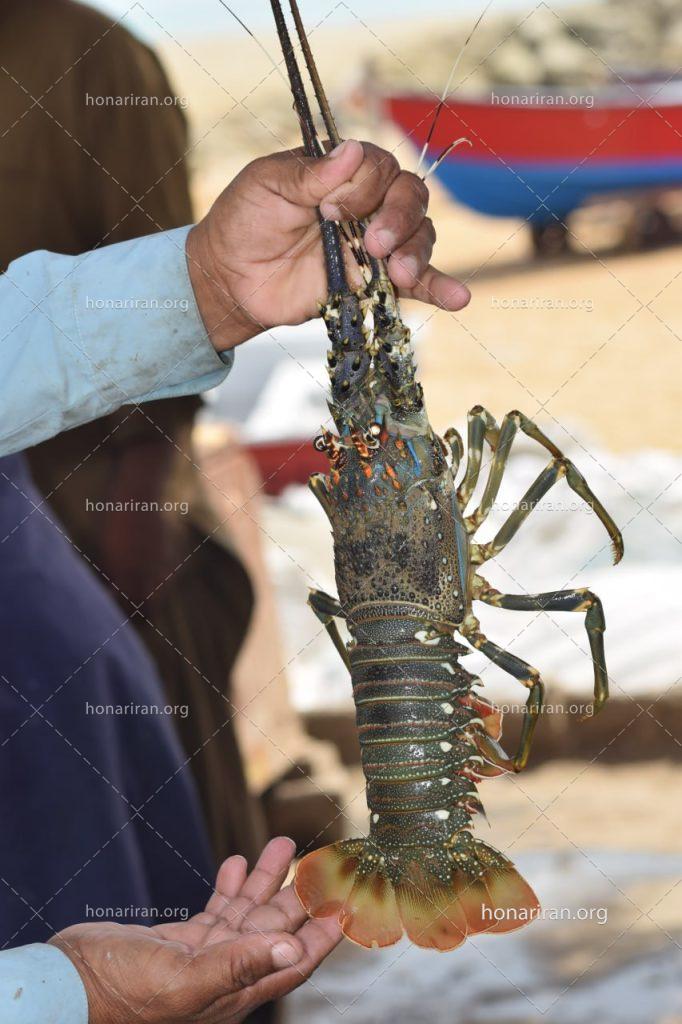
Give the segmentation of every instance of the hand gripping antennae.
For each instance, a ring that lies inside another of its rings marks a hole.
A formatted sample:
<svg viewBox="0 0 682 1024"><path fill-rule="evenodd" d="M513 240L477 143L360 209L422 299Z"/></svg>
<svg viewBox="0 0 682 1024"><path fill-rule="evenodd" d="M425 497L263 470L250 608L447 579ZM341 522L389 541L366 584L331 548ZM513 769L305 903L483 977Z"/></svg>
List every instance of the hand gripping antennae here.
<svg viewBox="0 0 682 1024"><path fill-rule="evenodd" d="M337 407L341 419L345 418L350 426L354 418L353 399L359 390L358 385L366 378L371 366L371 358L367 348L363 325L363 315L358 296L349 288L338 224L319 218L327 271L329 294L322 313L332 345L328 358L333 401ZM301 125L306 153L311 156L319 156L323 153L282 9L280 0L271 0L271 5L288 73L296 111Z"/></svg>

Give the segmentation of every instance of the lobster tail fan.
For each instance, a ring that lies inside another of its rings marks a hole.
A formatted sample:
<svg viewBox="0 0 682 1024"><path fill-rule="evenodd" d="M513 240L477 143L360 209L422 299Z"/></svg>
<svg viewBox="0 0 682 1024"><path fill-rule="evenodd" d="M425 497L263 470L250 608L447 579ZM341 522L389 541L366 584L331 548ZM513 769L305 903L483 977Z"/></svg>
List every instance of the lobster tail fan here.
<svg viewBox="0 0 682 1024"><path fill-rule="evenodd" d="M540 905L534 892L525 880L510 863L506 868L492 868L486 874L484 883L489 897L488 904L492 909L493 923L485 929L488 933L499 934L515 930L531 922L540 913Z"/></svg>
<svg viewBox="0 0 682 1024"><path fill-rule="evenodd" d="M418 864L412 862L406 874L397 887L401 919L408 937L417 946L444 951L455 949L464 942L468 932L466 916L454 887L442 883L425 873Z"/></svg>
<svg viewBox="0 0 682 1024"><path fill-rule="evenodd" d="M339 917L343 933L348 939L364 947L383 947L392 945L399 941L403 933L403 927L395 890L388 878L377 870L370 874L361 876L353 886Z"/></svg>
<svg viewBox="0 0 682 1024"><path fill-rule="evenodd" d="M433 851L424 849L422 856L407 861L395 886L376 862L376 846L366 850L363 840L341 841L305 856L296 871L295 890L304 908L313 917L337 916L344 936L367 948L389 946L399 941L404 932L416 946L444 951L455 949L469 936L482 932L494 934L515 930L532 921L540 910L537 897L510 861L483 842L474 841L470 850L481 874L471 874L454 867L449 882L443 882L422 867Z"/></svg>
<svg viewBox="0 0 682 1024"><path fill-rule="evenodd" d="M297 896L307 913L316 919L339 914L352 890L362 850L363 841L340 841L310 853L303 858L297 867L294 885Z"/></svg>

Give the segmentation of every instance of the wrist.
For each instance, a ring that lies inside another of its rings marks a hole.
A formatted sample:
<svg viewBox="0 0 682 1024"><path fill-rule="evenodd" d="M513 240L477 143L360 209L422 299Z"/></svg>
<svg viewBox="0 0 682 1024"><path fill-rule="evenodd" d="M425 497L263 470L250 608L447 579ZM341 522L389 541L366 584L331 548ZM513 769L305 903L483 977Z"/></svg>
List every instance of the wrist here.
<svg viewBox="0 0 682 1024"><path fill-rule="evenodd" d="M80 977L87 999L89 1024L123 1024L125 1017L119 1016L115 1007L119 1002L112 993L107 1000L107 994L103 991L97 968L89 962L86 945L84 950L75 933L78 925L55 935L47 943L57 948L69 959Z"/></svg>
<svg viewBox="0 0 682 1024"><path fill-rule="evenodd" d="M261 328L232 296L224 282L224 278L211 246L205 222L201 221L188 232L186 243L186 257L190 280L201 317L212 344L218 352L226 351L260 333Z"/></svg>

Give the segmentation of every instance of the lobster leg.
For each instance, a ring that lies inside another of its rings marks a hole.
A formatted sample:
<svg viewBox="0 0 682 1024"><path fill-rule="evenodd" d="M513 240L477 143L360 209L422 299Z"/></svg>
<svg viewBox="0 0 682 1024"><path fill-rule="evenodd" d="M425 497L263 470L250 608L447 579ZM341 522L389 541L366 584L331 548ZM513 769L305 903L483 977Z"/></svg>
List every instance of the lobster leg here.
<svg viewBox="0 0 682 1024"><path fill-rule="evenodd" d="M331 506L330 501L329 488L326 476L321 473L315 473L310 478L308 482L308 486L319 502L329 518Z"/></svg>
<svg viewBox="0 0 682 1024"><path fill-rule="evenodd" d="M480 475L483 449L486 438L492 449L496 446L499 429L495 420L489 412L481 406L475 406L468 412L467 445L467 461L465 474L457 490L457 500L462 510L466 507L474 491Z"/></svg>
<svg viewBox="0 0 682 1024"><path fill-rule="evenodd" d="M308 603L317 617L323 624L349 672L351 671L350 658L346 646L340 634L334 617L346 617L338 600L322 591L312 589L309 594Z"/></svg>
<svg viewBox="0 0 682 1024"><path fill-rule="evenodd" d="M455 428L451 427L444 434L443 439L450 450L451 458L451 471L454 478L456 476L463 454L463 444L461 436Z"/></svg>
<svg viewBox="0 0 682 1024"><path fill-rule="evenodd" d="M555 483L566 474L566 465L562 459L553 459L538 476L528 489L514 510L491 541L486 544L477 546L476 562L480 564L498 554L511 540L536 506ZM483 508L483 498L481 505L472 516L467 519L467 528L471 531L475 531L490 510L490 506Z"/></svg>
<svg viewBox="0 0 682 1024"><path fill-rule="evenodd" d="M553 457L552 461L530 488L520 506L514 511L490 544L480 547L485 560L498 552L516 532L534 506L529 501L537 502L559 477L565 475L569 487L590 506L605 527L611 540L615 564L621 559L623 552L623 541L619 530L578 469L536 425L521 412L514 410L506 415L501 426L490 473L479 507L465 521L469 532L474 533L487 516L498 493L513 439L519 429L548 450Z"/></svg>
<svg viewBox="0 0 682 1024"><path fill-rule="evenodd" d="M496 759L493 752L486 751L486 757L501 767L519 772L526 767L534 733L544 700L544 684L537 669L489 640L478 629L478 622L472 617L470 623L465 623L460 627L460 631L474 647L482 652L494 663L520 681L530 691L527 701L518 750L512 759Z"/></svg>
<svg viewBox="0 0 682 1024"><path fill-rule="evenodd" d="M594 695L593 714L599 713L609 696L608 675L606 670L604 644L605 619L601 600L589 590L584 588L556 591L531 595L503 594L489 586L481 592L479 599L487 604L506 609L524 611L557 611L586 612L585 625L590 645L594 669Z"/></svg>

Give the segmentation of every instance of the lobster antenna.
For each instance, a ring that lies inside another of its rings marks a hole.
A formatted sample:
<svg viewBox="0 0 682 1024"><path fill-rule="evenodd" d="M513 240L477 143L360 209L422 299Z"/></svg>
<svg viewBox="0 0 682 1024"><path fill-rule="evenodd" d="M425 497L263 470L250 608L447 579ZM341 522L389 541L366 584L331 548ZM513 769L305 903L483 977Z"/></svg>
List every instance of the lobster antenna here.
<svg viewBox="0 0 682 1024"><path fill-rule="evenodd" d="M308 156L317 157L325 154L319 139L291 40L282 10L280 0L271 0L271 5L284 58L289 78L289 83L294 102L294 107L298 117L303 135L304 147Z"/></svg>
<svg viewBox="0 0 682 1024"><path fill-rule="evenodd" d="M217 0L223 7L237 22L253 40L266 57L274 69L286 84L289 84L281 69L280 65L248 26L230 6L223 0Z"/></svg>
<svg viewBox="0 0 682 1024"><path fill-rule="evenodd" d="M308 72L310 77L326 130L333 144L337 145L342 141L340 136L323 86L318 72L298 5L297 0L290 0L290 7Z"/></svg>
<svg viewBox="0 0 682 1024"><path fill-rule="evenodd" d="M297 0L289 0L290 9L295 23L297 33L308 72L311 80L322 118L330 140L335 145L340 144L342 140L330 107L315 61L298 5ZM342 227L343 234L351 248L358 264L362 268L371 266L374 274L375 267L364 247L362 239L363 229L362 225L352 220L348 222L350 231L350 239Z"/></svg>
<svg viewBox="0 0 682 1024"><path fill-rule="evenodd" d="M324 155L324 150L319 140L296 57L281 6L280 0L270 0L279 38L289 77L289 83L294 101L294 105L300 124L307 155L317 157ZM341 246L339 227L333 222L319 218L330 290L340 294L348 294L350 290L345 270L343 252Z"/></svg>
<svg viewBox="0 0 682 1024"><path fill-rule="evenodd" d="M465 143L470 146L472 145L471 140L465 137L462 137L450 143L432 163L422 176L422 180L426 181L431 174L435 172L445 158L456 148L460 145Z"/></svg>
<svg viewBox="0 0 682 1024"><path fill-rule="evenodd" d="M488 2L474 24L458 54L452 68L443 92L436 109L434 115L426 140L422 148L416 170L418 174L422 164L447 97L449 93L456 72L462 57L480 23L492 4L494 0L488 0Z"/></svg>

